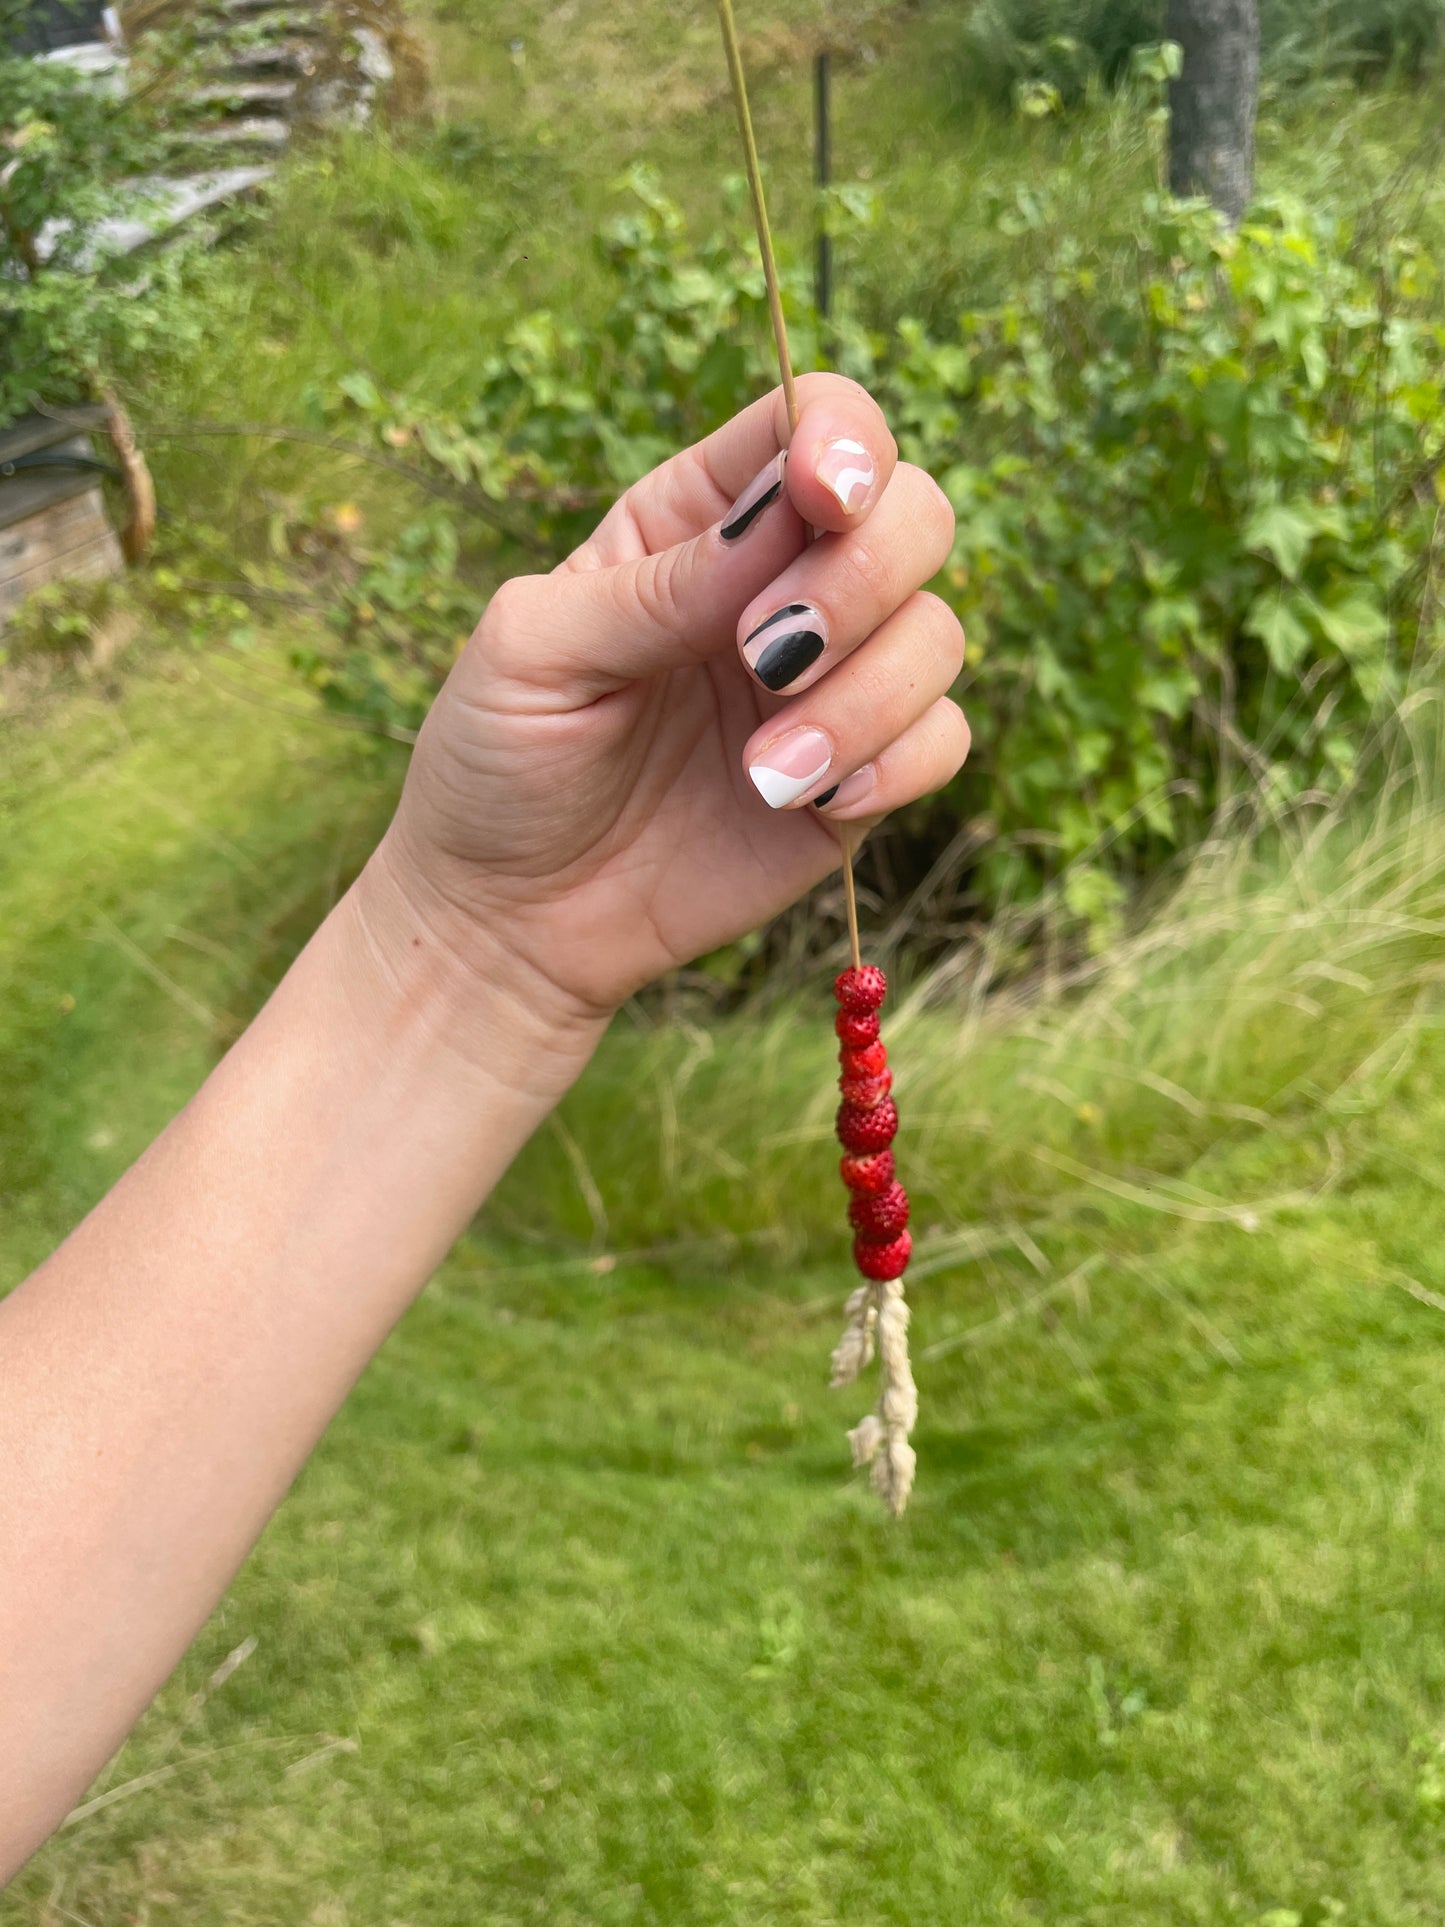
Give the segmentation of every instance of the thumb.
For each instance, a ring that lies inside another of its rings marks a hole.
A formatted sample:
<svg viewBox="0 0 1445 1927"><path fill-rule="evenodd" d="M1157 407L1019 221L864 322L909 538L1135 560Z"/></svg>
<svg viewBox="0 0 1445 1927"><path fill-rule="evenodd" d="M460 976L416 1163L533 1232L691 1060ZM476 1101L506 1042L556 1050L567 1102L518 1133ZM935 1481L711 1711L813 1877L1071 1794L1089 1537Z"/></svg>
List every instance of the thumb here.
<svg viewBox="0 0 1445 1927"><path fill-rule="evenodd" d="M637 486L638 512L627 522L631 490L608 517L619 519L618 538L645 551L614 563L598 563L590 544L548 577L516 578L499 592L511 618L497 630L495 664L532 686L567 684L569 701L583 701L668 669L695 665L735 647L737 624L745 608L803 551L810 522L851 531L874 511L894 468L897 450L877 405L861 389L839 396L831 383L804 411L788 451L775 451L731 503L718 487L709 442L699 444ZM705 487L718 505L714 522L685 540L647 552L645 528L666 520L655 497L669 481L677 495L694 501Z"/></svg>
<svg viewBox="0 0 1445 1927"><path fill-rule="evenodd" d="M580 702L672 668L694 666L735 646L736 626L745 607L803 550L807 528L792 506L785 487L786 454L778 453L719 520L699 534L671 546L605 566L562 568L549 575L513 578L494 597L483 620L488 627L495 610L500 618L489 657L497 668L525 683L567 686L570 701Z"/></svg>

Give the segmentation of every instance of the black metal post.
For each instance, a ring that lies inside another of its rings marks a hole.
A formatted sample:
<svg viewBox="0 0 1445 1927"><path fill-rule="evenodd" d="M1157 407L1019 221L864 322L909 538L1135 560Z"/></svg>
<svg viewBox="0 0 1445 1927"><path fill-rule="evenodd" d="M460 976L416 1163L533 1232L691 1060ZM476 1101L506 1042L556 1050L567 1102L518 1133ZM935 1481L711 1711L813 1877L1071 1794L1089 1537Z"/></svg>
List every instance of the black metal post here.
<svg viewBox="0 0 1445 1927"><path fill-rule="evenodd" d="M830 75L830 53L825 50L818 53L815 60L815 178L817 190L815 280L815 304L820 317L827 320L831 314L832 285L831 240L828 230L825 192L830 182L831 168Z"/></svg>

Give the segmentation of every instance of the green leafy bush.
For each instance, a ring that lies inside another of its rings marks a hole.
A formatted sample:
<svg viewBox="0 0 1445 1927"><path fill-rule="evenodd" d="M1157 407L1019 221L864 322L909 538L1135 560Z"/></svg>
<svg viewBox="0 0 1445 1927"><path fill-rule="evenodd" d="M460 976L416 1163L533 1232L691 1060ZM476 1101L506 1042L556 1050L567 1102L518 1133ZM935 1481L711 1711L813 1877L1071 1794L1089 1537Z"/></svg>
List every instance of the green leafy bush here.
<svg viewBox="0 0 1445 1927"><path fill-rule="evenodd" d="M168 135L161 116L62 64L5 54L0 36L0 425L24 412L37 397L52 405L81 398L112 372L160 343L199 338L199 308L182 297L186 279L201 249L176 247L148 256L143 270L106 247L104 223L145 209L148 195L140 181L165 158Z"/></svg>
<svg viewBox="0 0 1445 1927"><path fill-rule="evenodd" d="M978 875L990 894L1069 867L1075 908L1097 920L1126 878L1187 845L1221 802L1242 789L1280 800L1348 785L1373 720L1399 690L1426 611L1423 593L1439 502L1433 457L1445 429L1435 263L1402 238L1367 263L1351 254L1349 234L1287 205L1265 205L1232 236L1206 207L1146 201L1126 232L1134 276L1101 275L1096 256L1058 230L1047 198L1030 189L998 214L1001 224L1032 230L1041 267L1006 304L964 315L946 337L907 317L886 334L845 322L833 336L837 362L878 393L907 456L937 476L959 512L956 550L937 586L957 605L970 636L965 691L975 726L975 758L950 797L903 826L922 871L964 815L988 815L999 834ZM695 251L654 180L636 177L636 206L601 237L616 291L601 330L541 311L520 321L481 366L473 408L443 420L350 376L336 406L364 418L383 446L412 448L556 555L580 538L623 486L772 383L761 277L750 242L719 240ZM338 702L384 685L362 660L382 639L352 622L331 673L312 672ZM795 282L788 287L800 363L810 360L814 323ZM456 600L442 595L437 607L438 664L455 649ZM425 699L414 658L404 721L416 720Z"/></svg>
<svg viewBox="0 0 1445 1927"><path fill-rule="evenodd" d="M949 588L970 632L971 697L988 804L1006 829L1050 838L1060 860L1113 844L1114 862L1147 862L1186 842L1232 787L1283 797L1348 783L1373 718L1399 690L1422 614L1421 586L1440 506L1431 461L1445 426L1439 370L1445 333L1435 315L1436 266L1408 241L1394 240L1368 265L1350 256L1347 236L1289 206L1264 206L1233 236L1206 209L1149 201L1138 225L1135 287L1101 295L1094 261L1060 234L1054 263L999 309L963 316L951 341L902 323L898 345L874 343L878 379L906 452L940 478L960 518ZM1032 196L1018 218L1048 219Z"/></svg>
<svg viewBox="0 0 1445 1927"><path fill-rule="evenodd" d="M419 725L436 689L468 637L476 616L476 599L458 577L458 533L454 520L436 511L405 527L393 541L374 551L350 548L346 577L334 583L325 625L341 646L329 647L308 637L293 648L292 663L332 707L375 724L405 731Z"/></svg>
<svg viewBox="0 0 1445 1927"><path fill-rule="evenodd" d="M1005 105L1022 91L1046 85L1065 106L1079 101L1095 77L1112 86L1126 76L1134 49L1161 41L1166 25L1166 0L978 0L978 4L957 10L957 19L939 38L955 99ZM1282 80L1307 72L1349 71L1365 77L1393 71L1419 78L1445 41L1445 0L1261 0L1261 40L1266 65Z"/></svg>
<svg viewBox="0 0 1445 1927"><path fill-rule="evenodd" d="M1363 76L1379 76L1392 71L1418 80L1445 43L1445 0L1261 0L1261 25L1266 55L1280 75L1299 70L1346 69Z"/></svg>
<svg viewBox="0 0 1445 1927"><path fill-rule="evenodd" d="M515 523L523 518L533 539L564 550L584 538L614 496L672 453L701 436L776 378L764 281L755 253L738 236L716 237L699 247L688 242L680 212L662 193L651 170L637 167L627 178L633 207L607 224L596 243L611 273L612 296L598 327L549 310L528 312L478 362L473 405L449 418L380 391L371 377L359 371L342 378L334 412L354 419L358 411L387 448L416 448L460 486L478 486ZM800 322L798 345L806 362L817 341L810 318ZM793 281L794 308L800 309L803 281ZM737 204L742 183L729 184Z"/></svg>
<svg viewBox="0 0 1445 1927"><path fill-rule="evenodd" d="M1097 75L1112 85L1125 74L1133 48L1161 41L1164 27L1164 0L983 0L962 12L957 29L956 49L950 63L956 91L963 99L1005 105L1021 91L1039 83L1054 89L1062 102L1071 104L1081 99L1090 79Z"/></svg>

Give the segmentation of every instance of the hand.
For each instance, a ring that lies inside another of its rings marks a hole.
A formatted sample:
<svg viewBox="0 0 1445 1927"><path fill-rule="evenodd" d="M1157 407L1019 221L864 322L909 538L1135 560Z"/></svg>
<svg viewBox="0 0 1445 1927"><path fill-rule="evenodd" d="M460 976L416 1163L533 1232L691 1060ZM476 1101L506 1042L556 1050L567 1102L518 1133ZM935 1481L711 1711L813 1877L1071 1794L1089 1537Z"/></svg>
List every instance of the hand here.
<svg viewBox="0 0 1445 1927"><path fill-rule="evenodd" d="M962 629L945 603L919 589L946 561L955 523L943 493L923 470L899 462L879 406L853 382L822 373L799 380L801 418L790 445L781 390L763 399L629 489L585 544L549 575L512 578L494 596L423 727L399 811L378 856L429 928L460 955L507 962L577 1015L602 1020L645 982L765 922L840 864L838 823L867 824L946 781L961 767L970 741L962 711L945 695L962 666Z"/></svg>

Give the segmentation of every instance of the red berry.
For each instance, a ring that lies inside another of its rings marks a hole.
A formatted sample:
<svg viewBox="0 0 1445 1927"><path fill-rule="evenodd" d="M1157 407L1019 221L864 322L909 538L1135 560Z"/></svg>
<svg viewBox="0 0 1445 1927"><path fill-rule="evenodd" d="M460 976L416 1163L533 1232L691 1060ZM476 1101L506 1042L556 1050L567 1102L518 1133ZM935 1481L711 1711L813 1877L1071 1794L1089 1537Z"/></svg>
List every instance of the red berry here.
<svg viewBox="0 0 1445 1927"><path fill-rule="evenodd" d="M875 1011L882 1005L886 992L886 978L882 970L872 964L845 970L835 980L834 990L837 1001L846 1009L856 1011Z"/></svg>
<svg viewBox="0 0 1445 1927"><path fill-rule="evenodd" d="M845 1048L840 1054L843 1077L868 1077L877 1076L886 1068L887 1062L886 1048L881 1041L876 1041L859 1049Z"/></svg>
<svg viewBox="0 0 1445 1927"><path fill-rule="evenodd" d="M892 1098L885 1098L878 1106L864 1110L845 1102L839 1108L836 1123L838 1137L847 1150L861 1155L886 1149L892 1141L898 1128L898 1114Z"/></svg>
<svg viewBox="0 0 1445 1927"><path fill-rule="evenodd" d="M840 1078L840 1087L845 1102L863 1110L872 1110L888 1096L892 1083L892 1072L885 1068L880 1075L871 1078L853 1079L846 1077Z"/></svg>
<svg viewBox="0 0 1445 1927"><path fill-rule="evenodd" d="M878 1039L880 1026L879 1016L873 1011L864 1012L844 1008L838 1012L835 1021L835 1030L844 1045L850 1048L861 1048Z"/></svg>
<svg viewBox="0 0 1445 1927"><path fill-rule="evenodd" d="M895 1181L879 1196L856 1196L850 1202L848 1214L849 1222L860 1237L871 1242L884 1243L896 1238L906 1228L910 1213L909 1198L902 1184Z"/></svg>
<svg viewBox="0 0 1445 1927"><path fill-rule="evenodd" d="M892 1151L885 1150L876 1153L858 1156L846 1155L840 1160L840 1174L845 1184L853 1194L868 1196L884 1193L895 1178L895 1161Z"/></svg>
<svg viewBox="0 0 1445 1927"><path fill-rule="evenodd" d="M854 1258L858 1269L866 1277L880 1282L900 1277L907 1266L911 1253L911 1236L905 1229L894 1239L887 1243L874 1242L859 1236L854 1243Z"/></svg>

